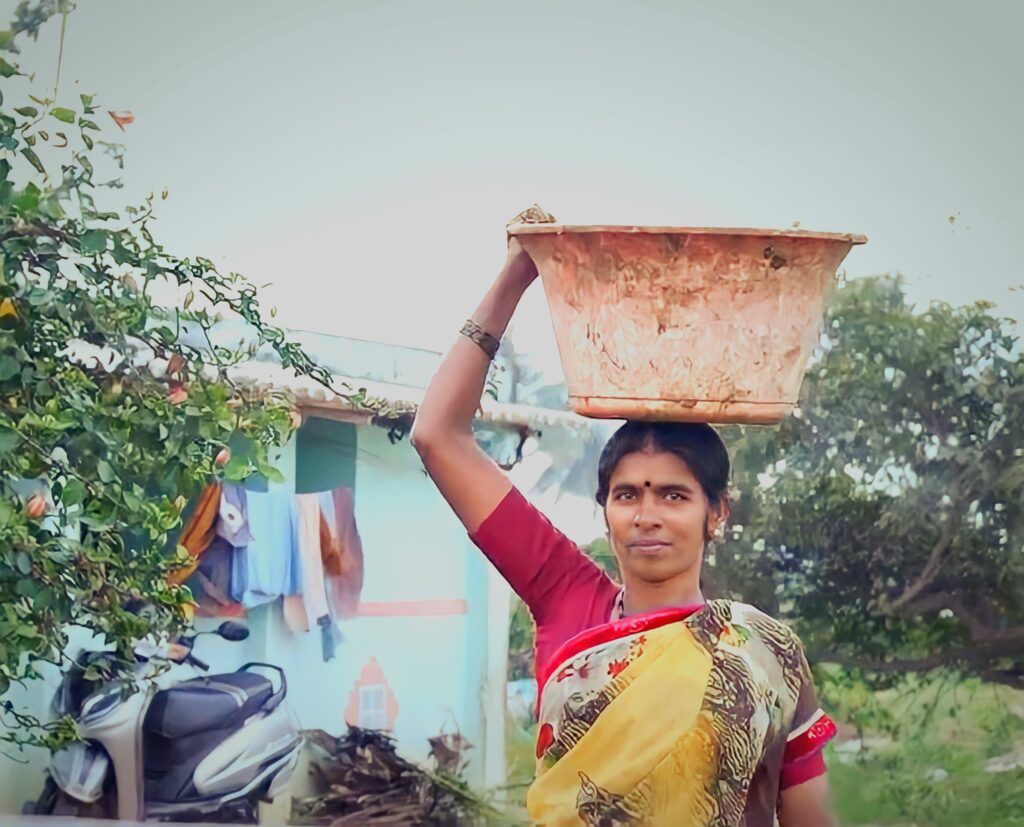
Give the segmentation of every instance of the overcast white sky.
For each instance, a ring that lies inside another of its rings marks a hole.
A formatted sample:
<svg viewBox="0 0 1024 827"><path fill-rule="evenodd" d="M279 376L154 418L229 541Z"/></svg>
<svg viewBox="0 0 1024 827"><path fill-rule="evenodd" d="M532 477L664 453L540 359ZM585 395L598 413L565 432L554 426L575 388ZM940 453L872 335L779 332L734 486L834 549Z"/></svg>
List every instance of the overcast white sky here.
<svg viewBox="0 0 1024 827"><path fill-rule="evenodd" d="M80 0L66 33L59 98L76 105L78 92L96 92L102 109L131 110L137 119L121 137L104 114L105 136L128 144L125 196L169 187L171 197L159 208L158 238L179 255L205 255L261 284L285 325L444 350L489 283L503 257L505 220L535 200L567 222L787 227L864 233L871 239L845 262L849 277L902 271L917 302L995 300L1005 314L1024 319L1024 273L1016 246L1024 220L1024 166L1019 155L1024 127L1024 2L864 2L502 2L332 2ZM558 372L542 291L535 287L517 317L516 341ZM23 57L52 86L59 26L52 23ZM2 0L8 18L16 3Z"/></svg>

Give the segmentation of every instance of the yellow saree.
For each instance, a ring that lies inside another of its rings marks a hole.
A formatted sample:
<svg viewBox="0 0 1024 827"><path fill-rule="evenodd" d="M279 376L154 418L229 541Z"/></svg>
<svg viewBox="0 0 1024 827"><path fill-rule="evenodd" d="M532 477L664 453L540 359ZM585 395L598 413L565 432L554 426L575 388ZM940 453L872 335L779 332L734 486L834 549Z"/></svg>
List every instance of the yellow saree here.
<svg viewBox="0 0 1024 827"><path fill-rule="evenodd" d="M531 821L545 825L674 825L680 827L771 827L775 824L782 764L817 751L835 733L835 726L817 707L807 663L798 639L785 625L744 604L714 600L696 611L671 609L617 621L584 632L563 645L547 669L539 671L540 695L537 775L526 800Z"/></svg>

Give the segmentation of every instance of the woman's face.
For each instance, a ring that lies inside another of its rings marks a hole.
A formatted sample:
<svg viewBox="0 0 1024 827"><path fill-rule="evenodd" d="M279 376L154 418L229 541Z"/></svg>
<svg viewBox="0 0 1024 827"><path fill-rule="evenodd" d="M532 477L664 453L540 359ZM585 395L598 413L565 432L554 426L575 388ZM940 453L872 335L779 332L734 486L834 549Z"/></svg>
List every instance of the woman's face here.
<svg viewBox="0 0 1024 827"><path fill-rule="evenodd" d="M611 474L605 513L611 544L627 586L631 577L647 583L656 583L680 577L689 572L698 575L706 539L728 515L725 507L712 510L700 484L684 461L670 452L644 451L627 454L619 462Z"/></svg>

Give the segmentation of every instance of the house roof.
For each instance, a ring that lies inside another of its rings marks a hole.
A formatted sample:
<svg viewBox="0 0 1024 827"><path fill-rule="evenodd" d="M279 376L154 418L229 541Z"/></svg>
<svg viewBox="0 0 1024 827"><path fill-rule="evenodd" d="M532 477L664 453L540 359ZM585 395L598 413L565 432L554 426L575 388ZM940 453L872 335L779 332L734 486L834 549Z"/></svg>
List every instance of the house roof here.
<svg viewBox="0 0 1024 827"><path fill-rule="evenodd" d="M408 426L425 392L424 387L385 381L369 376L385 376L426 383L440 361L441 354L429 351L304 332L300 332L304 347L312 349L318 363L329 370L338 362L361 365L364 370L363 377L353 377L332 370L338 392L333 392L310 377L297 375L277 362L257 356L231 368L229 373L233 381L263 392L278 391L291 395L301 409L319 411L322 415L384 425L405 419ZM484 397L475 421L519 431L539 431L546 427L561 427L580 433L588 432L593 426L592 421L568 411L502 402ZM67 348L68 358L110 371L124 359L110 347L99 347L74 339ZM215 341L222 346L242 347L250 333L245 325L223 323L216 331ZM144 346L131 360L137 365L147 364L153 357L153 352ZM197 332L186 328L183 337L194 347L203 348ZM365 405L351 400L362 389Z"/></svg>
<svg viewBox="0 0 1024 827"><path fill-rule="evenodd" d="M338 392L333 391L307 376L298 376L292 371L272 362L249 361L231 369L232 380L262 391L282 391L292 396L300 408L307 412L319 411L349 419L364 419L368 424L382 415L413 415L426 392L420 388L333 374ZM534 431L549 427L560 427L583 433L592 427L590 420L570 412L510 403L501 403L485 397L475 421L516 430L528 429ZM366 401L362 404L349 398L362 391Z"/></svg>

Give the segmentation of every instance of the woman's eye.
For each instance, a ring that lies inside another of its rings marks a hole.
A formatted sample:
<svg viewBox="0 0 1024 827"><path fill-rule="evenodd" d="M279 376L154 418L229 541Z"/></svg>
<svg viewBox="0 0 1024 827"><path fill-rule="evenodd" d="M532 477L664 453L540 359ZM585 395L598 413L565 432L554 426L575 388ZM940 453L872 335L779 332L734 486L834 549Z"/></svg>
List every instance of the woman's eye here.
<svg viewBox="0 0 1024 827"><path fill-rule="evenodd" d="M633 496L632 492L620 492L616 495L615 499L620 501L628 498L632 498Z"/></svg>
<svg viewBox="0 0 1024 827"><path fill-rule="evenodd" d="M678 492L669 492L666 496L670 501L681 502L685 500L685 496Z"/></svg>

